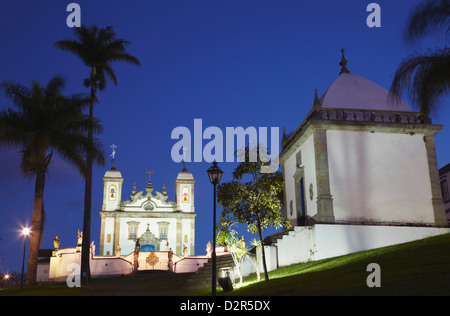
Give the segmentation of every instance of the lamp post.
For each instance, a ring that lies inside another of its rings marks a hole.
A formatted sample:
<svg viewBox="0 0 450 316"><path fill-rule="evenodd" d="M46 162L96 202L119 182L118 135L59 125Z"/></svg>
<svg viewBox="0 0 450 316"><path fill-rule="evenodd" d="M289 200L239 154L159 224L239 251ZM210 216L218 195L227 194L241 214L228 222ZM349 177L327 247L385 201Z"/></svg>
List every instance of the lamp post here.
<svg viewBox="0 0 450 316"><path fill-rule="evenodd" d="M220 181L223 174L223 171L217 166L217 162L213 162L213 166L210 167L207 171L210 181L214 185L213 204L213 236L212 259L212 296L216 296L216 275L217 277L216 268L216 186Z"/></svg>
<svg viewBox="0 0 450 316"><path fill-rule="evenodd" d="M3 278L4 280L4 287L8 286L7 285L7 283L10 278L11 277L9 273L5 273Z"/></svg>
<svg viewBox="0 0 450 316"><path fill-rule="evenodd" d="M24 269L25 256L26 250L26 243L27 237L30 233L30 229L26 227L24 229L23 227L22 233L24 237L24 243L23 260L22 268L21 281L21 288L20 286L21 290L23 287Z"/></svg>

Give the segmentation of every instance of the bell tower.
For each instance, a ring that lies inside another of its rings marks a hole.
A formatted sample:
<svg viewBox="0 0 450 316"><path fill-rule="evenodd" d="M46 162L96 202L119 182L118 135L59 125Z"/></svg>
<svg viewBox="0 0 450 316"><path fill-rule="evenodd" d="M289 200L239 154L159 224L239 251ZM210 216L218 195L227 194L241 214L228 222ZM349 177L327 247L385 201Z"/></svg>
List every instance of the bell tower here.
<svg viewBox="0 0 450 316"><path fill-rule="evenodd" d="M180 173L179 173L175 182L176 191L176 195L177 209L183 212L191 213L195 213L194 198L194 185L195 181L193 175L187 169L185 165Z"/></svg>
<svg viewBox="0 0 450 316"><path fill-rule="evenodd" d="M115 158L117 145L111 145L112 151L111 158L112 156L112 165L111 169L106 172L103 178L104 188L103 200L102 211L113 211L120 210L121 198L123 179L120 171L116 169L115 164Z"/></svg>
<svg viewBox="0 0 450 316"><path fill-rule="evenodd" d="M114 165L111 169L106 172L103 178L104 189L102 211L115 211L120 209L122 188L123 183L123 179L120 171L116 169Z"/></svg>

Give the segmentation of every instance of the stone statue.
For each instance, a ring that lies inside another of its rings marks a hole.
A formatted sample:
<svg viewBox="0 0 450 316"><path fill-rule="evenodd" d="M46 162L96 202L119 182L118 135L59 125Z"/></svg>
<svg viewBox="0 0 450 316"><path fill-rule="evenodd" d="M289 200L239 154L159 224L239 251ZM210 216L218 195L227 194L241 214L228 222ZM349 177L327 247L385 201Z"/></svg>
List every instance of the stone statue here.
<svg viewBox="0 0 450 316"><path fill-rule="evenodd" d="M209 241L206 247L206 256L211 257L211 253L212 249L210 248L212 248L211 245L211 241Z"/></svg>
<svg viewBox="0 0 450 316"><path fill-rule="evenodd" d="M188 251L188 249L184 244L183 247L183 256L186 257L187 257L188 253L187 255Z"/></svg>
<svg viewBox="0 0 450 316"><path fill-rule="evenodd" d="M169 251L169 245L168 240L166 240L165 245L165 251Z"/></svg>
<svg viewBox="0 0 450 316"><path fill-rule="evenodd" d="M133 261L134 272L137 272L139 267L139 260L140 244L138 239L136 242Z"/></svg>
<svg viewBox="0 0 450 316"><path fill-rule="evenodd" d="M171 247L168 254L168 268L170 272L173 272L173 253Z"/></svg>
<svg viewBox="0 0 450 316"><path fill-rule="evenodd" d="M245 243L244 236L242 236L240 242L241 248L244 249L245 249Z"/></svg>
<svg viewBox="0 0 450 316"><path fill-rule="evenodd" d="M83 233L78 230L78 239L77 246L81 246L82 245Z"/></svg>
<svg viewBox="0 0 450 316"><path fill-rule="evenodd" d="M116 256L119 257L121 256L121 249L119 245L117 245L116 250Z"/></svg>
<svg viewBox="0 0 450 316"><path fill-rule="evenodd" d="M95 245L93 240L90 245L90 250L93 256L95 255Z"/></svg>
<svg viewBox="0 0 450 316"><path fill-rule="evenodd" d="M59 249L60 241L58 236L56 236L53 242L54 243L54 247L56 251L57 250Z"/></svg>

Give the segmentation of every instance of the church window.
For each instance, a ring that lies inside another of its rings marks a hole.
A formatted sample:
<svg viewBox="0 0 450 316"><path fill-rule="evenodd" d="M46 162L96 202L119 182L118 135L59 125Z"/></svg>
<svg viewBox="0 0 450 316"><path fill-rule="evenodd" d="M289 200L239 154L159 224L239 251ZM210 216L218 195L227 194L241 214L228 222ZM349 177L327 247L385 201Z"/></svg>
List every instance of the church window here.
<svg viewBox="0 0 450 316"><path fill-rule="evenodd" d="M137 238L138 227L139 223L137 222L128 222L128 239L131 240L136 240Z"/></svg>
<svg viewBox="0 0 450 316"><path fill-rule="evenodd" d="M182 192L182 202L189 202L189 188L187 187L183 187Z"/></svg>
<svg viewBox="0 0 450 316"><path fill-rule="evenodd" d="M116 186L112 185L109 188L109 200L115 200L116 198L117 191Z"/></svg>
<svg viewBox="0 0 450 316"><path fill-rule="evenodd" d="M185 235L184 242L187 243L188 241L188 235Z"/></svg>
<svg viewBox="0 0 450 316"><path fill-rule="evenodd" d="M159 235L159 239L164 240L168 239L168 229L169 223L167 222L160 222L158 223Z"/></svg>
<svg viewBox="0 0 450 316"><path fill-rule="evenodd" d="M111 234L107 234L107 242L110 243L111 241Z"/></svg>

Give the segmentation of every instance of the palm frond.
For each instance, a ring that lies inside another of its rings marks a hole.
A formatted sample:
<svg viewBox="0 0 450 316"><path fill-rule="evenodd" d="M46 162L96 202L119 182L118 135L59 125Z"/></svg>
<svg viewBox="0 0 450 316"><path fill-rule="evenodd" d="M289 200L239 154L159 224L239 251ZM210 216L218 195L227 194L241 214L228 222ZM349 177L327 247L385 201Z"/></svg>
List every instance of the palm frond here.
<svg viewBox="0 0 450 316"><path fill-rule="evenodd" d="M442 29L448 33L450 30L450 0L428 0L418 5L412 12L409 18L407 28L404 37L408 42L412 42L436 29Z"/></svg>
<svg viewBox="0 0 450 316"><path fill-rule="evenodd" d="M450 48L428 50L427 54L414 54L403 60L397 69L390 90L394 98L398 98L403 92L407 93L412 101L419 107L421 112L426 115L435 110L437 98L448 91L450 79Z"/></svg>

